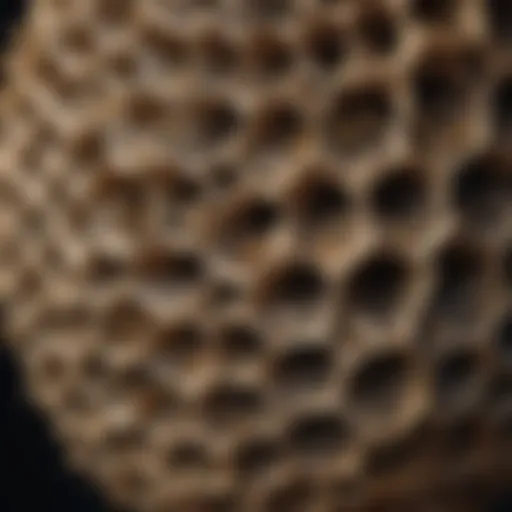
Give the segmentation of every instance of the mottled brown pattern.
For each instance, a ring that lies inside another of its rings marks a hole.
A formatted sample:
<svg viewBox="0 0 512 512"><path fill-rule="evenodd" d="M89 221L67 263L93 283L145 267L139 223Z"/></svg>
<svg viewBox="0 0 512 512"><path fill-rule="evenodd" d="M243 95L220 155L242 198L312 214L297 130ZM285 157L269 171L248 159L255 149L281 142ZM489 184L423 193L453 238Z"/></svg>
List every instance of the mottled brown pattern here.
<svg viewBox="0 0 512 512"><path fill-rule="evenodd" d="M10 56L7 85L0 101L0 292L7 303L8 334L23 362L31 396L44 408L75 466L93 476L115 500L145 512L243 512L455 511L461 493L476 508L489 480L510 478L512 454L512 153L512 58L505 2L477 0L201 0L36 0Z"/></svg>

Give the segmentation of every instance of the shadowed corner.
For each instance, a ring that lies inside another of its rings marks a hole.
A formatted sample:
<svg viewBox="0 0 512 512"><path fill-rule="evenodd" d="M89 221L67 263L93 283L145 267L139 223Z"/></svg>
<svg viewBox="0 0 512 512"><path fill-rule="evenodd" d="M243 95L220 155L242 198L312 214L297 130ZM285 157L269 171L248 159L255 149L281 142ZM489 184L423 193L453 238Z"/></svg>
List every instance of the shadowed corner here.
<svg viewBox="0 0 512 512"><path fill-rule="evenodd" d="M114 509L93 485L66 469L63 464L61 449L56 440L51 438L42 416L35 406L26 399L16 363L8 348L0 340L0 475L0 512L25 512L34 509L51 512L69 511L78 512L128 512Z"/></svg>
<svg viewBox="0 0 512 512"><path fill-rule="evenodd" d="M491 509L491 512L508 512L512 510L512 489L507 492L496 499Z"/></svg>

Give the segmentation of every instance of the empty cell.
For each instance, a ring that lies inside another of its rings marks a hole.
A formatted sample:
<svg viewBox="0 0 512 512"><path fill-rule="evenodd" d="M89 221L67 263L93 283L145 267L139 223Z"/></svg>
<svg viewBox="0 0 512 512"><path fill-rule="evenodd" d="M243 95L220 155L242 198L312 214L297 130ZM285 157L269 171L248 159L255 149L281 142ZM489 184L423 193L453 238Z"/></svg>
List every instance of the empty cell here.
<svg viewBox="0 0 512 512"><path fill-rule="evenodd" d="M338 97L328 110L325 127L327 139L332 149L344 152L361 152L379 144L389 125L393 110L391 99L388 94L387 90L381 87L375 87L362 84L361 86L345 92Z"/></svg>
<svg viewBox="0 0 512 512"><path fill-rule="evenodd" d="M427 50L413 69L411 79L412 95L420 116L424 116L424 121L444 122L455 118L456 114L462 111L470 97L472 91L481 83L485 66L482 49L474 45L458 45L446 42L447 43L434 45Z"/></svg>
<svg viewBox="0 0 512 512"><path fill-rule="evenodd" d="M142 43L149 53L151 58L159 65L166 69L181 70L191 61L192 55L192 49L190 43L183 37L178 34L169 32L164 32L154 27L148 27L144 34L144 38Z"/></svg>
<svg viewBox="0 0 512 512"><path fill-rule="evenodd" d="M383 177L379 178L375 184L371 194L371 205L377 217L384 221L399 222L405 223L419 214L424 210L426 201L427 191L427 185L422 178L420 172L413 168L403 167L405 168L399 168L383 173Z"/></svg>
<svg viewBox="0 0 512 512"><path fill-rule="evenodd" d="M202 36L198 43L197 52L199 57L200 63L204 70L215 75L226 75L233 71L239 63L240 57L235 43L234 43L220 34L216 33L210 33Z"/></svg>
<svg viewBox="0 0 512 512"><path fill-rule="evenodd" d="M265 288L265 296L271 304L287 306L292 306L316 303L322 298L325 289L325 285L319 272L315 267L305 263L296 262L292 262L274 273L267 282Z"/></svg>
<svg viewBox="0 0 512 512"><path fill-rule="evenodd" d="M177 439L167 451L166 456L166 464L174 471L198 470L208 466L209 459L207 449L201 441L202 440L190 439Z"/></svg>
<svg viewBox="0 0 512 512"><path fill-rule="evenodd" d="M200 256L192 252L180 251L157 251L150 253L141 260L139 267L139 274L143 281L156 290L188 289L200 282L204 274L203 262Z"/></svg>
<svg viewBox="0 0 512 512"><path fill-rule="evenodd" d="M249 64L255 75L263 78L274 79L280 78L292 69L294 64L294 57L293 50L286 41L281 38L276 34L270 33L263 33L254 38L251 42L249 48Z"/></svg>
<svg viewBox="0 0 512 512"><path fill-rule="evenodd" d="M410 372L409 364L406 357L400 353L384 353L373 356L362 362L350 383L350 392L351 400L355 407L362 411L377 412L393 409L407 390L409 382Z"/></svg>
<svg viewBox="0 0 512 512"><path fill-rule="evenodd" d="M279 356L274 364L273 372L275 382L280 388L285 390L301 392L325 383L330 377L334 362L334 356L326 346L315 346L301 345L300 343L295 346L283 354Z"/></svg>
<svg viewBox="0 0 512 512"><path fill-rule="evenodd" d="M193 321L187 322L184 321L180 324L171 326L163 331L160 335L158 342L159 357L169 358L174 361L181 362L185 362L199 353L204 345L204 335L199 325L196 325Z"/></svg>
<svg viewBox="0 0 512 512"><path fill-rule="evenodd" d="M253 417L257 414L262 412L264 405L264 397L259 389L251 387L247 387L234 383L223 383L215 385L207 391L203 401L202 411L205 415L206 419L216 424L229 425L235 422Z"/></svg>
<svg viewBox="0 0 512 512"><path fill-rule="evenodd" d="M343 447L348 438L348 428L344 421L334 413L311 413L313 414L303 416L296 419L289 428L288 437L291 448L297 455L315 456L320 455L324 456L329 455L333 455Z"/></svg>
<svg viewBox="0 0 512 512"><path fill-rule="evenodd" d="M318 23L309 30L305 36L305 43L307 55L311 61L319 70L330 71L336 69L344 61L347 51L344 30L335 24L323 23Z"/></svg>
<svg viewBox="0 0 512 512"><path fill-rule="evenodd" d="M264 341L256 329L250 325L233 323L222 327L219 334L219 344L223 355L234 359L255 357L261 353L264 345Z"/></svg>
<svg viewBox="0 0 512 512"><path fill-rule="evenodd" d="M388 54L394 50L398 41L398 29L395 25L393 17L382 8L374 7L375 8L363 9L358 21L358 27L360 36L363 42L368 49L378 54Z"/></svg>
<svg viewBox="0 0 512 512"><path fill-rule="evenodd" d="M237 244L249 241L260 239L271 231L278 223L280 219L279 206L263 198L254 197L243 201L238 201L233 205L223 221L221 227L222 237L226 242Z"/></svg>
<svg viewBox="0 0 512 512"><path fill-rule="evenodd" d="M412 14L418 19L425 22L448 22L450 19L455 9L458 0L413 0L411 4L412 6Z"/></svg>
<svg viewBox="0 0 512 512"><path fill-rule="evenodd" d="M340 220L347 214L350 206L350 199L344 189L334 180L324 176L323 175L322 169L313 169L306 177L301 179L297 186L294 188L291 199L297 216L304 226L314 229L327 225Z"/></svg>
<svg viewBox="0 0 512 512"><path fill-rule="evenodd" d="M237 447L235 455L235 467L238 473L244 477L252 477L258 474L262 474L281 459L282 455L282 450L279 443L271 439L267 439L255 436L256 437L247 439Z"/></svg>
<svg viewBox="0 0 512 512"><path fill-rule="evenodd" d="M234 105L227 101L220 100L216 101L206 101L196 106L191 113L193 137L198 146L203 149L210 149L228 140L237 133L240 127L241 119Z"/></svg>
<svg viewBox="0 0 512 512"><path fill-rule="evenodd" d="M443 406L452 407L460 403L464 403L469 399L475 396L475 391L478 391L478 386L480 382L480 366L478 356L472 352L466 351L462 351L447 355L441 359L436 370L436 394L438 402Z"/></svg>
<svg viewBox="0 0 512 512"><path fill-rule="evenodd" d="M384 318L392 316L400 302L410 278L409 271L404 261L398 256L383 253L374 255L359 264L354 271L349 281L347 290L349 307L356 313L377 318Z"/></svg>
<svg viewBox="0 0 512 512"><path fill-rule="evenodd" d="M299 139L304 127L304 122L299 108L285 102L280 103L270 104L264 107L257 117L255 127L254 141L256 148L262 151L278 151L290 149Z"/></svg>
<svg viewBox="0 0 512 512"><path fill-rule="evenodd" d="M470 320L481 291L480 284L483 278L484 266L481 256L474 248L463 243L453 243L445 247L438 256L435 268L437 274L434 294L431 300L431 308L433 316L441 320L452 322L460 322Z"/></svg>
<svg viewBox="0 0 512 512"><path fill-rule="evenodd" d="M472 225L485 227L498 225L507 218L509 207L512 202L512 176L508 167L498 158L491 155L474 157L459 168L454 181L453 192L453 199L454 205L465 219Z"/></svg>

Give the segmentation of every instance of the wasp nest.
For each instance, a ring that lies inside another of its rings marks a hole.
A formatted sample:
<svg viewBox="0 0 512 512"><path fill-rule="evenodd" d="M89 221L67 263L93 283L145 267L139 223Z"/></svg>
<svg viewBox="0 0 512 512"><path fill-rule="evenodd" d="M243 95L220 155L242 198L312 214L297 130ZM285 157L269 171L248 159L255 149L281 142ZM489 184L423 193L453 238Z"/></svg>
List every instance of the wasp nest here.
<svg viewBox="0 0 512 512"><path fill-rule="evenodd" d="M181 511L329 512L369 510L455 510L461 492L477 511L479 490L511 474L512 436L512 85L511 9L508 0L107 0L42 0L34 3L7 64L9 79L1 103L1 292L6 299L8 331L22 360L31 396L47 413L73 464L92 475L116 501L146 512Z"/></svg>

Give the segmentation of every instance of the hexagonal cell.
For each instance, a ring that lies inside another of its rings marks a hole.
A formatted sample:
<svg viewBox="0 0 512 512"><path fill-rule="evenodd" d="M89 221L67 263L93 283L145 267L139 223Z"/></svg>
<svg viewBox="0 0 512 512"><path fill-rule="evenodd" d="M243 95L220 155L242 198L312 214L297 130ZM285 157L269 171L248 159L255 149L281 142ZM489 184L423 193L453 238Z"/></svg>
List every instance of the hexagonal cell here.
<svg viewBox="0 0 512 512"><path fill-rule="evenodd" d="M194 471L207 468L209 464L209 456L207 447L201 439L196 439L192 438L180 438L173 440L172 444L166 451L165 459L167 466L173 470L181 473L185 471Z"/></svg>
<svg viewBox="0 0 512 512"><path fill-rule="evenodd" d="M233 72L240 63L241 57L239 54L239 49L237 45L222 33L210 31L201 35L195 46L201 68L211 75L220 76L224 76Z"/></svg>
<svg viewBox="0 0 512 512"><path fill-rule="evenodd" d="M183 70L189 65L192 57L192 51L190 42L184 37L174 31L165 31L154 26L146 28L143 32L142 47L147 49L149 59L153 60L156 64L162 66L163 69Z"/></svg>
<svg viewBox="0 0 512 512"><path fill-rule="evenodd" d="M452 412L467 403L474 401L478 397L481 371L481 364L479 355L469 350L460 350L442 357L439 362L436 371L436 399L441 407Z"/></svg>
<svg viewBox="0 0 512 512"><path fill-rule="evenodd" d="M262 437L256 434L255 436L244 440L236 447L234 464L236 470L239 475L245 478L254 476L266 472L271 467L278 463L282 458L282 446L280 442L274 439Z"/></svg>
<svg viewBox="0 0 512 512"><path fill-rule="evenodd" d="M415 66L412 76L412 88L413 98L420 114L426 122L437 122L442 123L455 119L456 114L461 112L465 105L473 88L476 88L482 77L482 60L481 49L468 44L455 44L451 42L436 44L426 50Z"/></svg>
<svg viewBox="0 0 512 512"><path fill-rule="evenodd" d="M295 60L294 50L278 33L268 32L264 32L256 35L248 44L248 65L251 72L257 77L268 79L276 79L281 78L288 73L292 71Z"/></svg>
<svg viewBox="0 0 512 512"><path fill-rule="evenodd" d="M162 330L158 337L157 344L158 350L157 357L164 359L169 359L174 362L185 363L196 356L204 347L204 335L202 327L199 323L194 320L184 320Z"/></svg>
<svg viewBox="0 0 512 512"><path fill-rule="evenodd" d="M229 246L240 246L254 241L263 240L266 235L274 229L279 222L281 217L279 205L263 197L249 196L245 198L240 197L230 206L228 211L220 223L220 238L223 243Z"/></svg>
<svg viewBox="0 0 512 512"><path fill-rule="evenodd" d="M457 6L458 0L414 0L412 3L412 14L419 20L430 23L449 22Z"/></svg>
<svg viewBox="0 0 512 512"><path fill-rule="evenodd" d="M498 226L506 219L512 199L512 180L509 166L497 156L490 154L477 156L467 162L458 170L453 187L453 201L455 206L471 226L479 226L486 227Z"/></svg>
<svg viewBox="0 0 512 512"><path fill-rule="evenodd" d="M153 251L149 250L141 256L138 268L140 278L154 291L168 292L188 290L198 285L202 280L204 276L205 270L201 255L188 250L176 250L164 248L156 248Z"/></svg>
<svg viewBox="0 0 512 512"><path fill-rule="evenodd" d="M201 150L208 150L216 147L232 138L239 131L242 121L241 116L236 106L232 101L220 98L214 99L203 98L194 105L189 112L191 124L191 139L196 147Z"/></svg>
<svg viewBox="0 0 512 512"><path fill-rule="evenodd" d="M416 218L425 210L428 192L428 185L422 175L423 173L414 167L410 167L406 165L389 170L381 175L374 184L370 197L371 205L377 217L383 221L392 223L401 224L409 222L411 218Z"/></svg>
<svg viewBox="0 0 512 512"><path fill-rule="evenodd" d="M347 47L342 27L331 21L318 21L311 26L306 32L304 38L305 51L307 56L317 69L328 72L333 71L340 67L343 63L345 59Z"/></svg>
<svg viewBox="0 0 512 512"><path fill-rule="evenodd" d="M346 444L349 435L349 431L348 427L342 418L335 412L326 412L322 413L314 412L296 418L289 427L288 432L288 438L290 446L294 453L301 456L332 456L339 452Z"/></svg>
<svg viewBox="0 0 512 512"><path fill-rule="evenodd" d="M431 300L431 313L435 319L453 324L457 323L462 324L472 319L481 293L480 287L485 271L485 265L483 257L479 250L473 246L465 243L456 241L445 246L438 256L435 269L437 276L434 294Z"/></svg>
<svg viewBox="0 0 512 512"><path fill-rule="evenodd" d="M284 391L301 393L315 388L327 382L333 370L334 364L334 357L328 346L317 344L311 344L299 343L293 345L290 349L279 355L274 363L272 371L274 380L279 389Z"/></svg>
<svg viewBox="0 0 512 512"><path fill-rule="evenodd" d="M304 120L302 116L301 108L286 101L276 101L263 106L261 111L257 113L254 130L254 136L251 142L255 147L255 149L264 153L268 151L270 152L291 150L299 140L304 130Z"/></svg>
<svg viewBox="0 0 512 512"><path fill-rule="evenodd" d="M262 294L261 298L265 305L270 308L279 307L293 307L310 306L319 302L322 298L325 288L325 284L320 271L314 266L305 262L296 261L291 261L287 264L283 265L270 274L263 285Z"/></svg>
<svg viewBox="0 0 512 512"><path fill-rule="evenodd" d="M260 354L264 348L265 342L258 330L251 325L240 321L228 322L220 328L218 335L219 350L222 355L230 360L250 360Z"/></svg>
<svg viewBox="0 0 512 512"><path fill-rule="evenodd" d="M359 36L367 49L377 54L390 54L397 47L399 36L399 29L391 13L386 11L385 7L382 6L369 4L365 9L364 6L358 20L358 30Z"/></svg>
<svg viewBox="0 0 512 512"><path fill-rule="evenodd" d="M364 83L343 92L336 97L328 112L324 127L329 146L336 151L352 153L365 151L380 143L392 119L393 109L392 100L387 89L381 85L374 85Z"/></svg>
<svg viewBox="0 0 512 512"><path fill-rule="evenodd" d="M390 412L395 411L397 406L408 389L411 372L411 364L406 355L398 351L390 351L376 354L362 361L357 371L351 380L349 390L351 402L355 408L363 412L379 412L386 411Z"/></svg>
<svg viewBox="0 0 512 512"><path fill-rule="evenodd" d="M347 215L351 201L347 193L332 175L320 167L314 167L300 178L291 191L290 198L292 208L302 226L313 231L328 226L337 225Z"/></svg>
<svg viewBox="0 0 512 512"><path fill-rule="evenodd" d="M256 414L260 414L265 404L265 399L262 390L252 386L247 386L240 383L227 383L214 384L207 392L203 399L201 411L205 415L204 418L216 425L221 425L232 426L242 420L253 418Z"/></svg>
<svg viewBox="0 0 512 512"><path fill-rule="evenodd" d="M373 318L388 318L394 315L399 304L412 277L407 264L398 254L376 253L368 257L357 266L350 277L346 290L348 306L354 313Z"/></svg>

